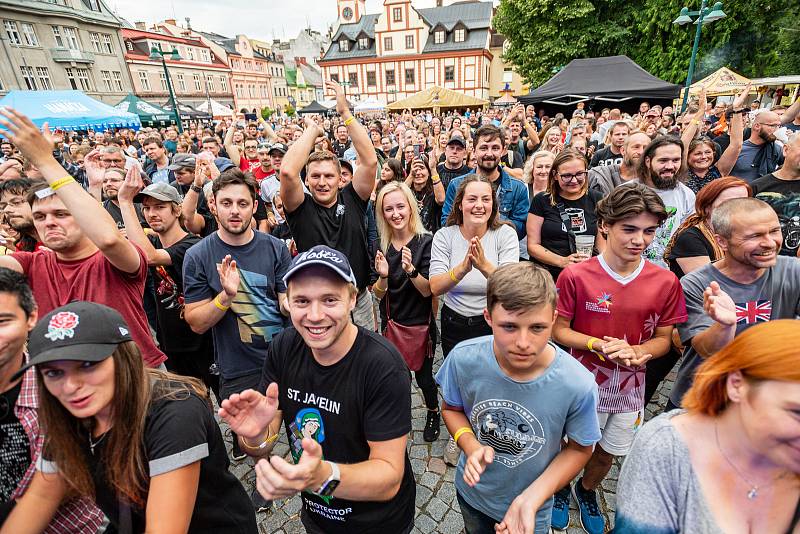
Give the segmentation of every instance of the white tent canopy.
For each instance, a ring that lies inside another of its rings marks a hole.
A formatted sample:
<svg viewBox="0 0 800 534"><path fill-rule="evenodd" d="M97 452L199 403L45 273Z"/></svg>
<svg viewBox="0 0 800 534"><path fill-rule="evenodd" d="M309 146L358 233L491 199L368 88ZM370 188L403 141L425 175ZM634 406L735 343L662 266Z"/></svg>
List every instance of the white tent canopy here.
<svg viewBox="0 0 800 534"><path fill-rule="evenodd" d="M361 102L355 106L354 110L356 113L363 112L375 112L384 111L386 108L386 104L373 97L369 97Z"/></svg>
<svg viewBox="0 0 800 534"><path fill-rule="evenodd" d="M197 110L209 113L214 117L218 117L223 116L225 117L234 116L234 111L226 106L216 101L217 100L210 99L210 110L209 107L209 101L204 102L198 106L197 105Z"/></svg>

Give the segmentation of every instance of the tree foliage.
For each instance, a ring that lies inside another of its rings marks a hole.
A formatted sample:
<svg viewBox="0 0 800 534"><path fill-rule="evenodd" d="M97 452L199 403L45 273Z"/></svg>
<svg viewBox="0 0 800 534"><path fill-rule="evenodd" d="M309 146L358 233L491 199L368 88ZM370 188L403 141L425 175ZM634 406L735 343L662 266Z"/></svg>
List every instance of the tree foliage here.
<svg viewBox="0 0 800 534"><path fill-rule="evenodd" d="M501 0L494 22L495 27L510 41L506 56L526 80L534 85L541 85L560 67L577 58L625 54L655 76L677 83L683 83L686 77L696 28L694 24L679 26L672 23L684 5L692 10L699 10L699 0L687 4L684 0L645 0L638 2L615 0ZM777 2L770 0L724 0L723 9L727 17L703 26L696 68L695 81L725 65L748 77L756 77L800 73L800 12L797 1Z"/></svg>
<svg viewBox="0 0 800 534"><path fill-rule="evenodd" d="M271 108L267 106L267 107L262 108L260 113L262 118L267 121L270 117L270 116L276 111Z"/></svg>

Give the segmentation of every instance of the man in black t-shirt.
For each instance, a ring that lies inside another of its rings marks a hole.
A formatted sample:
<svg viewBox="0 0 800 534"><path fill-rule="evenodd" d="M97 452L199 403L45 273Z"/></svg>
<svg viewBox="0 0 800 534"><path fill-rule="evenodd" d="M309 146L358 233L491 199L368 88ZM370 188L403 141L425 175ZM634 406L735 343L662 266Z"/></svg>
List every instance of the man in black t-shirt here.
<svg viewBox="0 0 800 534"><path fill-rule="evenodd" d="M622 148L630 132L630 127L628 123L624 121L620 121L611 126L610 140L610 144L595 153L591 160L590 168L600 165L604 165L621 164L623 160L622 152Z"/></svg>
<svg viewBox="0 0 800 534"><path fill-rule="evenodd" d="M784 242L779 254L789 256L800 256L800 133L793 133L783 148L784 162L781 168L756 180L751 184L754 196L768 203L776 213L781 224Z"/></svg>
<svg viewBox="0 0 800 534"><path fill-rule="evenodd" d="M303 504L301 519L309 534L407 534L413 529L415 484L406 449L407 435L411 428L409 372L396 348L382 337L353 324L349 316L356 304L356 280L345 254L322 245L297 255L284 277L293 326L272 339L258 391L248 390L224 400L219 413L239 436L242 448L255 458L268 456L283 424L286 429L293 465L278 456L256 463L257 488L266 499L288 498L300 491Z"/></svg>
<svg viewBox="0 0 800 534"><path fill-rule="evenodd" d="M377 168L377 157L367 131L351 114L341 86L335 82L327 82L336 92L336 107L353 141L358 163L351 182L340 190L341 176L341 164L335 155L328 151L312 152L317 137L323 133L321 127L308 117L304 120L306 128L301 137L289 148L282 162L280 178L280 192L287 220L299 252L307 251L313 246L323 244L347 254L355 273L359 294L354 316L355 323L371 330L376 329L371 295L368 290L372 260L368 250L366 219L367 204L374 187ZM299 173L306 166L306 184L310 193L304 193Z"/></svg>
<svg viewBox="0 0 800 534"><path fill-rule="evenodd" d="M466 141L460 131L454 131L451 136L445 148L445 161L441 163L437 166L437 171L442 181L445 191L452 179L469 173L472 170L465 164L466 148Z"/></svg>

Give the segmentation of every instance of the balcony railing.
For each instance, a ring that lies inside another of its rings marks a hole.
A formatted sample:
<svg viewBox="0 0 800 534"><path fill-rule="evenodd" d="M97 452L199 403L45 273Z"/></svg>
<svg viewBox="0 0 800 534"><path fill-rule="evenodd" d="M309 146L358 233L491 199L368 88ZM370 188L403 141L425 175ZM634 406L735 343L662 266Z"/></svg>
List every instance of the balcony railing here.
<svg viewBox="0 0 800 534"><path fill-rule="evenodd" d="M51 48L50 51L54 61L56 62L79 63L93 64L95 61L95 54L88 51L57 47L58 48Z"/></svg>

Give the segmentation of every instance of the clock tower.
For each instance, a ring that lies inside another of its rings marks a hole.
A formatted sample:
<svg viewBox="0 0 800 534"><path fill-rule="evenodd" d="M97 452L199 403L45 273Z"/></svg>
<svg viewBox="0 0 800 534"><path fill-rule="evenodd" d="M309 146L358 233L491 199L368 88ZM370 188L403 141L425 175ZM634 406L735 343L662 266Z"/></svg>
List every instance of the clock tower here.
<svg viewBox="0 0 800 534"><path fill-rule="evenodd" d="M344 24L357 23L366 13L365 0L337 0L337 21L339 25Z"/></svg>

